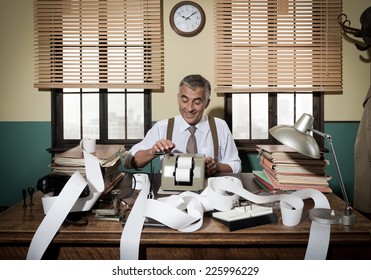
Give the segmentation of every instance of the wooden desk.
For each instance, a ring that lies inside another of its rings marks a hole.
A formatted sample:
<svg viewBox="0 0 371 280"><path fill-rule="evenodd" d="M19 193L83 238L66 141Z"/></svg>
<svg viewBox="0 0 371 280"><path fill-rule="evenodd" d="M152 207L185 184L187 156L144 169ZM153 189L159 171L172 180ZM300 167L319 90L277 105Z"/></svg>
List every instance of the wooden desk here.
<svg viewBox="0 0 371 280"><path fill-rule="evenodd" d="M304 259L307 244L309 235L310 221L306 219L296 227L284 227L280 218L278 223L230 232L227 227L213 219L205 217L204 224L200 230L190 233L184 233L163 227L156 228L144 227L141 237L140 257L144 259L268 259ZM90 214L88 217L89 223L85 226L63 225L44 255L44 259L120 259L119 248L122 226L119 222L97 221ZM42 193L36 193L34 207L23 209L20 203L0 213L0 259L26 259L28 248L33 236L44 216L40 198ZM331 239L328 254L328 259L371 259L371 222L357 212L357 223L353 226L331 225ZM343 209L344 202L332 193L328 197L333 209ZM251 182L251 174L239 174L246 188L256 188ZM312 201L306 201L307 210L312 208Z"/></svg>

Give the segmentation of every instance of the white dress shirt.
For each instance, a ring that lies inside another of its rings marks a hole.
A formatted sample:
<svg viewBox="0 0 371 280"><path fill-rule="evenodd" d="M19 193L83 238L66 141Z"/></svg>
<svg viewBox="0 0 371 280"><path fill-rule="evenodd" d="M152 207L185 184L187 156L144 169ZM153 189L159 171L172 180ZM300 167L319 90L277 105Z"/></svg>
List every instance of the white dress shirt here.
<svg viewBox="0 0 371 280"><path fill-rule="evenodd" d="M241 172L241 161L238 155L238 151L231 133L228 126L225 121L219 118L215 118L219 144L218 150L219 152L218 158L220 163L229 164L235 174ZM196 126L197 128L195 134L196 140L197 142L198 154L215 158L212 135L207 116L205 114ZM134 156L137 151L149 149L153 146L156 141L166 138L168 119L157 121L154 125L148 132L142 141L133 146L129 152L131 156ZM185 121L181 115L175 116L174 127L172 138L172 142L175 144L174 153L186 153L186 149L187 143L190 133L188 130L189 124Z"/></svg>

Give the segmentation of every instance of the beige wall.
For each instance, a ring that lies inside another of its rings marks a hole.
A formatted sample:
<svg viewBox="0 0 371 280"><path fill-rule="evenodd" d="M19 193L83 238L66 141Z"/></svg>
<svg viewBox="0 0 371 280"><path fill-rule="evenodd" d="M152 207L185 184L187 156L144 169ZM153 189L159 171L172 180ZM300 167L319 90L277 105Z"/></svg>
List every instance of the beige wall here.
<svg viewBox="0 0 371 280"><path fill-rule="evenodd" d="M0 82L1 86L0 99L0 121L50 121L50 100L48 92L41 92L33 88L33 47L32 0L0 0ZM175 34L169 25L168 17L172 6L180 0L163 0L163 6L165 42L165 84L164 91L153 93L153 120L155 121L178 113L177 105L175 96L178 84L181 78L190 73L199 73L207 77L214 85L214 66L213 11L214 5L212 0L194 0L202 5L206 14L206 24L202 33L193 38L184 38ZM362 62L361 55L367 58L369 53L358 51L353 44L344 40L343 45L343 95L325 96L325 121L359 121L363 110L361 105L370 83L370 63ZM354 27L359 27L359 17L363 10L370 5L369 0L343 0L343 10L348 16ZM213 94L209 110L217 110L220 115L223 107L223 98Z"/></svg>
<svg viewBox="0 0 371 280"><path fill-rule="evenodd" d="M354 44L343 37L343 95L325 95L325 121L359 121L363 112L362 104L371 82L371 49L368 51L361 51L357 50ZM360 28L360 16L365 9L371 5L370 0L343 0L343 13L347 14L347 17L350 21L353 28ZM365 61L365 59L370 61Z"/></svg>
<svg viewBox="0 0 371 280"><path fill-rule="evenodd" d="M0 0L0 87L0 121L50 121L50 104L49 93L45 92L40 93L33 86L33 5L31 0Z"/></svg>

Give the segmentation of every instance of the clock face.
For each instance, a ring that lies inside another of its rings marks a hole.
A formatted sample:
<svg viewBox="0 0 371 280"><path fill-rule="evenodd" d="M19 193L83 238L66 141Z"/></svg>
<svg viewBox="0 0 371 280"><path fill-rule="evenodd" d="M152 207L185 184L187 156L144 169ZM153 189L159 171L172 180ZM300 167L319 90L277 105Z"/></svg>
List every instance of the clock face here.
<svg viewBox="0 0 371 280"><path fill-rule="evenodd" d="M170 23L175 32L182 36L192 36L196 35L201 32L204 26L205 22L205 15L201 7L200 7L195 3L189 1L185 1L178 4L174 7L170 15Z"/></svg>

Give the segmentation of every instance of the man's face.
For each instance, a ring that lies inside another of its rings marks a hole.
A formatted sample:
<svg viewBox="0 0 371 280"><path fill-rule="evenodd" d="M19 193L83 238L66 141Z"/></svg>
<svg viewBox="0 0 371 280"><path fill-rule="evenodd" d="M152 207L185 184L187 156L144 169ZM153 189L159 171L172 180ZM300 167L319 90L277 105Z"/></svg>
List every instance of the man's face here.
<svg viewBox="0 0 371 280"><path fill-rule="evenodd" d="M185 85L181 85L180 92L178 95L178 99L179 109L180 113L187 122L188 124L193 125L197 124L199 122L203 115L204 110L208 107L210 100L206 100L204 89L199 87L194 90Z"/></svg>

